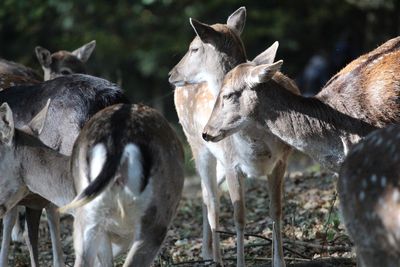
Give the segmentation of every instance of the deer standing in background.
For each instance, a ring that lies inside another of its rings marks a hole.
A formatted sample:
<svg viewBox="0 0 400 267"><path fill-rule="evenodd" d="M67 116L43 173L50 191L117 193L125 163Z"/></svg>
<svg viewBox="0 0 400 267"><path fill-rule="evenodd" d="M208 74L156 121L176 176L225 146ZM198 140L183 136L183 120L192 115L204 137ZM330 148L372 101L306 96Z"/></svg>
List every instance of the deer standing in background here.
<svg viewBox="0 0 400 267"><path fill-rule="evenodd" d="M219 237L217 231L219 227L219 200L217 190L216 170L218 165L226 177L231 200L234 207L234 218L237 235L237 266L244 266L244 232L245 222L244 175L256 177L267 175L270 200L270 215L275 224L275 237L273 247L274 253L273 257L275 266L285 266L283 255L281 236L281 222L282 210L281 203L282 185L287 159L291 151L290 147L282 142L267 131L258 129L253 125L248 127L253 130L247 132L243 131L218 144L208 143L202 140L201 133L210 115L221 86L224 75L235 66L246 61L245 49L239 37L244 27L246 14L245 8L241 7L228 18L226 25L221 24L207 25L192 19L190 21L197 35L190 45L187 53L171 71L169 81L176 86L175 93L175 104L179 119L192 150L198 172L201 178L203 198L203 240L202 255L204 259L212 259L222 265L219 243ZM267 63L273 61L277 47L277 42L265 53L254 60ZM284 83L295 93L300 92L291 80L281 74L278 81ZM271 137L266 140L265 136Z"/></svg>
<svg viewBox="0 0 400 267"><path fill-rule="evenodd" d="M48 80L53 79L60 76L72 74L77 73L86 74L86 68L85 64L89 58L95 48L96 44L95 40L90 42L71 52L63 50L56 52L52 54L46 49L39 46L35 48L36 55L41 66L44 72L44 81Z"/></svg>
<svg viewBox="0 0 400 267"><path fill-rule="evenodd" d="M52 54L46 49L39 46L35 48L35 52L44 72L44 81L49 80L61 76L76 73L86 74L86 68L85 64L92 53L96 45L96 41L94 40L71 52L61 50ZM15 86L33 84L37 83L43 79L36 71L21 64L10 61L4 59L0 59L0 90L10 87Z"/></svg>
<svg viewBox="0 0 400 267"><path fill-rule="evenodd" d="M272 79L282 63L267 64L247 63L238 66L225 76L221 91L209 121L203 132L203 136L206 140L216 142L244 128L250 123L257 123L263 128L270 131L285 142L312 157L326 167L337 172L351 146L372 131L387 124L400 122L400 76L396 75L400 70L400 36L388 41L373 51L353 61L330 80L321 92L315 97L308 98L296 95L287 90Z"/></svg>
<svg viewBox="0 0 400 267"><path fill-rule="evenodd" d="M32 86L25 86L13 87L0 92L0 102L7 102L13 110L15 127L20 128L27 124L46 102L50 97L52 101L49 108L49 113L46 120L46 126L38 137L48 146L66 155L71 155L73 144L81 129L86 121L99 110L107 106L118 103L128 103L120 88L113 84L102 79L85 75L74 74L67 77L62 77ZM27 220L29 239L28 246L32 252L31 261L33 266L33 262L37 262L37 228L40 218L41 210L37 205L29 214L32 218ZM16 215L17 210L15 209L8 213L5 217L10 216L11 219L4 218L4 222L7 222L3 235L3 240L10 240L12 222ZM2 247L0 262L6 267L8 257L9 241L7 245ZM57 266L63 266L62 253L61 249L59 251L61 257L53 257L61 259ZM57 229L58 226L50 226L50 230ZM53 248L61 246L53 243ZM58 223L58 213L55 219ZM31 232L28 229L33 228Z"/></svg>
<svg viewBox="0 0 400 267"><path fill-rule="evenodd" d="M337 187L339 195L341 211L347 231L355 245L359 267L374 267L378 266L393 267L399 266L400 260L400 156L400 128L397 124L373 132L351 149L341 168Z"/></svg>

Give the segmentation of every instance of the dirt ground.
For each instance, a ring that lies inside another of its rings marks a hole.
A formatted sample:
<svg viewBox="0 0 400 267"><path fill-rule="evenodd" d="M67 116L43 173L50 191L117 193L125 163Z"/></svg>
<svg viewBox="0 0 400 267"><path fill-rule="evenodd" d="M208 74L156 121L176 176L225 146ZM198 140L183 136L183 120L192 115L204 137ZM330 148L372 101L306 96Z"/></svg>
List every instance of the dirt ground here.
<svg viewBox="0 0 400 267"><path fill-rule="evenodd" d="M288 266L355 266L355 257L350 240L345 233L343 225L340 221L338 210L338 201L335 191L336 181L332 174L321 172L318 165L313 164L308 158L296 153L292 158L285 180L283 228L284 248L285 258ZM184 195L177 215L160 252L153 266L216 266L212 263L201 261L201 236L202 226L200 182L198 177L188 177L185 182ZM267 185L266 180L260 179L247 179L246 184L246 197L247 217L245 248L246 265L251 266L270 266L271 249L270 240L272 236L272 223L269 215ZM220 224L222 252L225 266L235 266L236 260L234 225L232 217L233 211L225 185L222 185L221 202L221 217ZM63 215L62 222L62 240L67 266L73 266L74 259L71 234L72 230L72 217ZM40 229L40 258L41 266L52 266L51 244L45 218L43 218ZM17 243L12 245L10 256L10 266L20 267L29 265L29 256L25 245ZM122 266L123 256L116 260L116 266Z"/></svg>

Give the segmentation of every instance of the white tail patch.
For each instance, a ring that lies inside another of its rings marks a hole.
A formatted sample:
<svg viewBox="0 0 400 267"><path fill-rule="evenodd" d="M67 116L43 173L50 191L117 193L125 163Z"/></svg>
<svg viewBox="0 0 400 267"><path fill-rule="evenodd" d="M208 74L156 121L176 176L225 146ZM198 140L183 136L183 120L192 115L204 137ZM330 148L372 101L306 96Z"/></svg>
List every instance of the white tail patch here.
<svg viewBox="0 0 400 267"><path fill-rule="evenodd" d="M121 159L121 166L126 166L126 171L125 169L127 175L126 180L126 185L129 190L136 196L140 195L140 191L143 178L143 169L142 160L143 160L140 148L136 144L130 143L125 146Z"/></svg>
<svg viewBox="0 0 400 267"><path fill-rule="evenodd" d="M103 168L104 164L106 160L107 152L105 145L101 143L98 143L91 149L90 162L89 166L90 170L90 180L93 181L100 173Z"/></svg>

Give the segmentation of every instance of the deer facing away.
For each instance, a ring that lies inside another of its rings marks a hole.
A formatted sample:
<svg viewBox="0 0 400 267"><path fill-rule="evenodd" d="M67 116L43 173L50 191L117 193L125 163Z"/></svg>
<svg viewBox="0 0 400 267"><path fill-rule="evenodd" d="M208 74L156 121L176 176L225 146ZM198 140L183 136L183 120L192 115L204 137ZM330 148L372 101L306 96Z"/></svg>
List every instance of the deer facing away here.
<svg viewBox="0 0 400 267"><path fill-rule="evenodd" d="M125 266L149 266L159 249L178 206L183 186L183 149L175 133L163 117L156 110L140 105L115 105L101 111L90 120L79 136L72 156L68 157L51 149L23 130L14 129L12 113L7 104L0 106L0 139L1 173L5 175L1 180L0 209L3 214L30 192L38 194L59 206L64 206L75 198L80 200L85 198L87 192L91 202L83 207L72 211L75 217L74 241L75 251L77 256L75 266L92 266L95 262L100 266L112 266L112 257L130 248ZM42 111L29 125L44 125L46 111ZM75 188L81 193L77 198Z"/></svg>
<svg viewBox="0 0 400 267"><path fill-rule="evenodd" d="M389 41L367 54L355 60L330 80L321 92L315 97L307 98L293 94L271 79L279 68L282 62L271 64L246 63L238 66L225 76L221 91L209 121L203 132L203 136L206 140L216 142L244 128L247 124L256 122L261 127L267 129L288 144L309 155L326 167L337 172L350 147L373 130L391 123L400 122L399 89L399 76L392 75L395 70L399 70L398 61L400 57L400 37Z"/></svg>
<svg viewBox="0 0 400 267"><path fill-rule="evenodd" d="M8 103L13 110L14 120L15 125L20 128L27 124L32 118L45 104L48 99L53 99L49 107L49 111L46 121L46 126L38 137L47 145L66 155L71 154L73 144L81 128L86 121L99 110L111 104L128 102L119 87L102 79L84 75L74 74L48 81L37 85L13 87L0 92L0 101ZM28 245L34 253L31 257L33 267L33 258L37 262L37 230L29 231L33 227L37 227L41 212L41 208L37 207L27 215L29 242ZM2 246L0 262L5 266L8 256L9 241L7 246ZM3 232L3 240L10 240L10 230ZM4 216L16 216L16 209ZM14 220L5 218L3 222L10 223ZM63 266L62 256L53 258L62 258L59 262L59 266ZM30 222L29 217L31 213L35 221ZM5 228L11 229L11 225L4 225ZM50 226L50 229L57 229L57 226ZM57 247L61 246L53 243L53 247ZM59 250L60 256L63 252Z"/></svg>
<svg viewBox="0 0 400 267"><path fill-rule="evenodd" d="M218 175L225 175L234 209L234 218L237 235L237 266L244 266L244 239L245 215L244 192L244 176L268 176L268 187L270 195L270 213L276 227L277 237L274 243L274 258L275 266L284 266L280 229L282 182L286 166L286 162L291 148L267 131L249 126L250 132L241 132L217 144L203 142L201 133L210 115L221 85L224 75L235 66L246 61L245 49L239 37L244 27L246 13L244 8L240 8L228 18L226 25L218 24L209 26L192 19L190 21L197 35L190 45L188 51L178 64L171 70L169 81L176 86L175 93L175 105L179 119L192 150L198 172L202 180L203 206L203 243L202 254L205 259L212 259L216 262L222 264L219 245L218 229L219 205L216 177L216 169L223 171ZM277 43L255 60L269 63L274 59L277 47ZM282 83L288 84L293 93L298 93L297 87L282 74L278 79Z"/></svg>
<svg viewBox="0 0 400 267"><path fill-rule="evenodd" d="M399 265L400 259L400 167L400 128L397 124L373 132L352 148L341 167L337 188L339 195L341 211L347 231L355 245L358 261L358 266L365 267L372 267L379 266L394 267Z"/></svg>

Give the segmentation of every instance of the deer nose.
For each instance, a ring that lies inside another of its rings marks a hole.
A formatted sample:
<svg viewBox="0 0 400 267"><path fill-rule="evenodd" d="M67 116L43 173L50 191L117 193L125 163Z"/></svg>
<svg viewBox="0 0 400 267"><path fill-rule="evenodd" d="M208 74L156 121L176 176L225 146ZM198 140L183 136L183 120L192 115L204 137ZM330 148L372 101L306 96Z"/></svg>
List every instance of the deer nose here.
<svg viewBox="0 0 400 267"><path fill-rule="evenodd" d="M205 132L202 133L202 137L206 142L207 140L207 142L211 140L211 136Z"/></svg>

